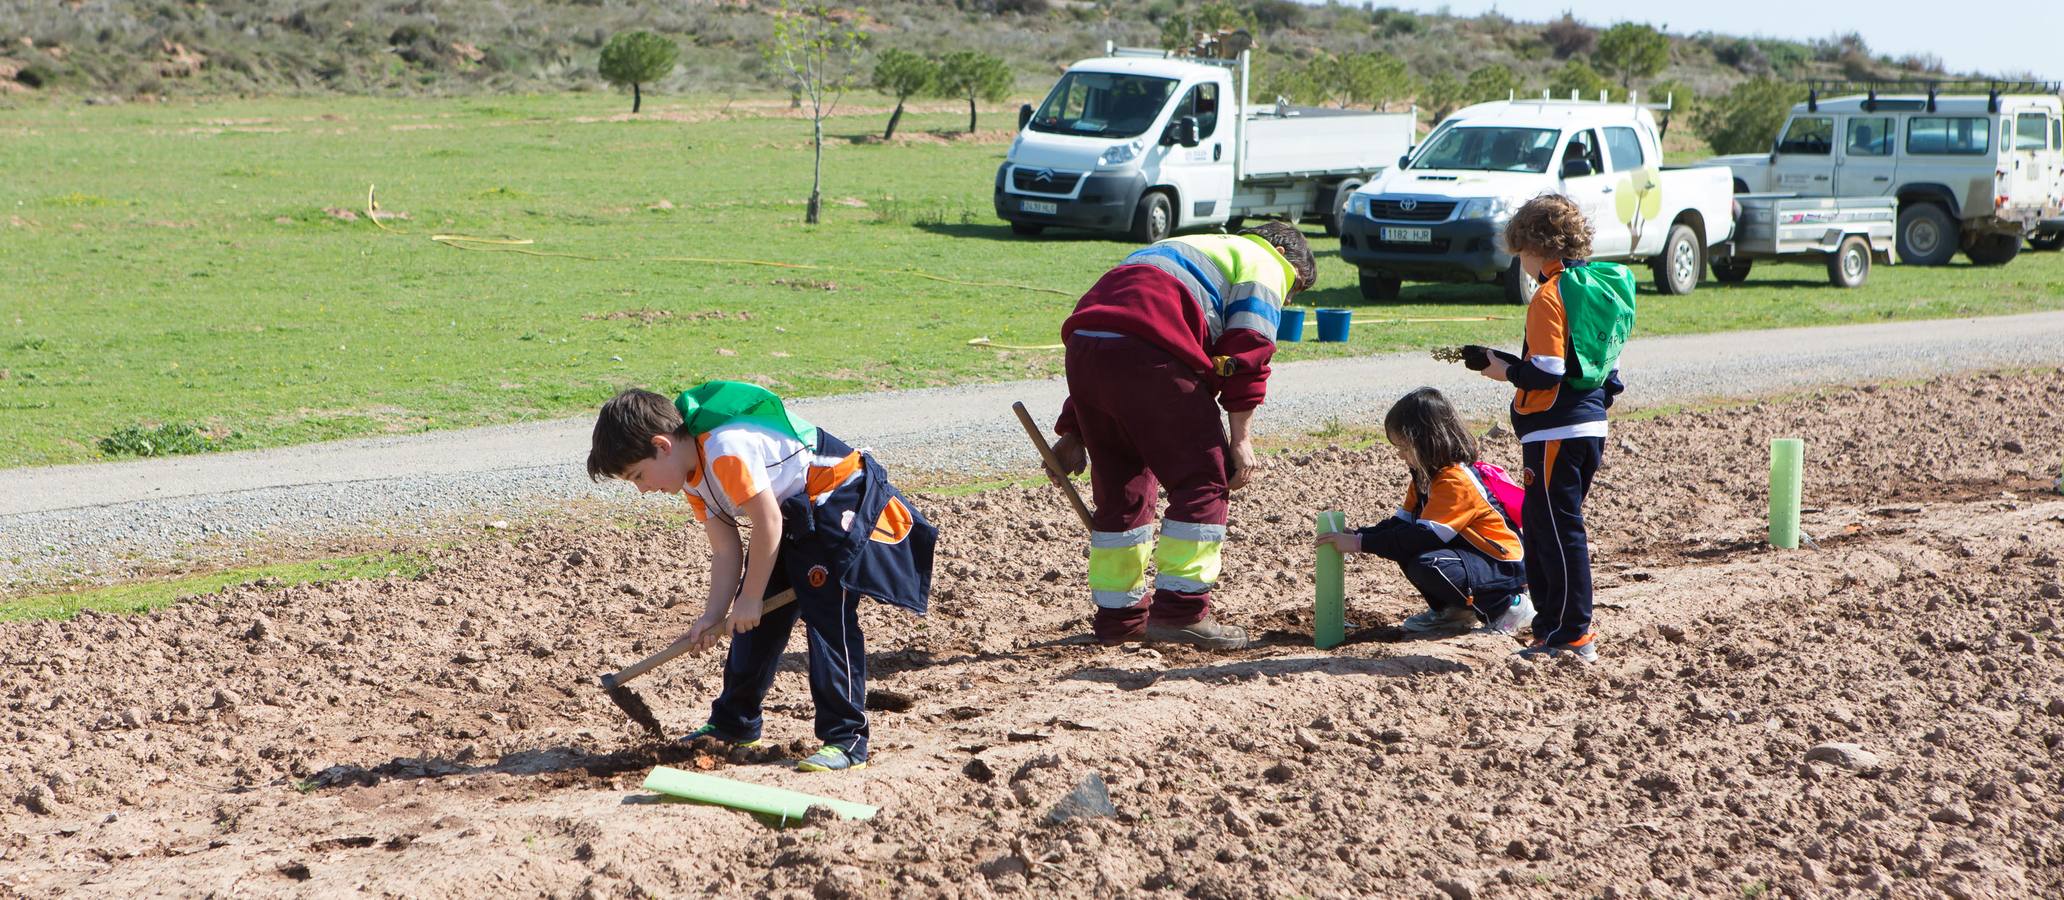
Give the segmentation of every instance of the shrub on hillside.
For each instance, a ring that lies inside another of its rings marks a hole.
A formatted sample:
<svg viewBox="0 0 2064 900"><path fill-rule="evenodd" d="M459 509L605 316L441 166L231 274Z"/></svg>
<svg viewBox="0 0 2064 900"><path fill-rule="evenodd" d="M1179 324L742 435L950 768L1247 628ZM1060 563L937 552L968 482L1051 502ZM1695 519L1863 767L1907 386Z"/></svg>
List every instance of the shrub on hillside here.
<svg viewBox="0 0 2064 900"><path fill-rule="evenodd" d="M1597 41L1597 31L1576 20L1572 13L1566 11L1561 18L1549 22L1542 31L1542 37L1551 49L1556 59L1566 59L1591 52Z"/></svg>
<svg viewBox="0 0 2064 900"><path fill-rule="evenodd" d="M1692 117L1695 128L1717 154L1767 152L1773 145L1777 132L1793 105L1804 98L1805 92L1802 87L1767 77L1758 77L1737 85L1726 93L1703 102Z"/></svg>
<svg viewBox="0 0 2064 900"><path fill-rule="evenodd" d="M641 84L654 82L672 72L679 58L679 47L673 41L647 31L635 31L615 36L601 51L598 72L606 80L613 84L631 86L634 94L633 114L639 112L642 104Z"/></svg>

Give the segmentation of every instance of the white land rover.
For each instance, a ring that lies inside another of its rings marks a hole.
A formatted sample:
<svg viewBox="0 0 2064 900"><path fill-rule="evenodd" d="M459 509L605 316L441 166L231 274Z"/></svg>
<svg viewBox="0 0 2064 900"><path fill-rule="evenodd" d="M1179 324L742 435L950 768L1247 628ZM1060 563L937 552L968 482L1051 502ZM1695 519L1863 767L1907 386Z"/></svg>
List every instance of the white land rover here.
<svg viewBox="0 0 2064 900"><path fill-rule="evenodd" d="M1784 193L1810 197L1890 196L1900 201L1895 243L1901 264L1941 265L1961 249L1976 264L2003 264L2016 256L2025 236L2044 241L2043 223L2063 216L2056 178L2064 164L2058 83L1992 82L1810 82L1808 100L1795 105L1769 153L1722 156L1698 164L1730 168L1740 193ZM1864 90L1861 94L1822 99L1828 90ZM1982 87L1983 93L1948 93Z"/></svg>

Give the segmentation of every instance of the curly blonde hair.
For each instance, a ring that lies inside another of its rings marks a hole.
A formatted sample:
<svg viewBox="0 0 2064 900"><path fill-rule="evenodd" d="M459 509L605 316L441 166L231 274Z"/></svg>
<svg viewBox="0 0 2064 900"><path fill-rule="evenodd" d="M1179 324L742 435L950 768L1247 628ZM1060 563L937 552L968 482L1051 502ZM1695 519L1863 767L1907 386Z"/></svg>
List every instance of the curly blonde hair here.
<svg viewBox="0 0 2064 900"><path fill-rule="evenodd" d="M1504 238L1508 250L1514 254L1530 251L1550 259L1582 259L1591 256L1594 230L1577 204L1567 196L1558 194L1544 194L1526 202L1513 216L1506 228Z"/></svg>

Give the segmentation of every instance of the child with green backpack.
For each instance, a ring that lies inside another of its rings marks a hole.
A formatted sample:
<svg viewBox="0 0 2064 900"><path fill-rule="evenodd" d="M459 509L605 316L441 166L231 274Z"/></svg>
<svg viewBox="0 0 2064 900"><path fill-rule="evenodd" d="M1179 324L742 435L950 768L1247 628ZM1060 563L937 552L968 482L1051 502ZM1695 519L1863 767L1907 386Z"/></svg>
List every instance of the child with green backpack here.
<svg viewBox="0 0 2064 900"><path fill-rule="evenodd" d="M606 403L598 415L587 465L591 479L622 478L644 492L681 493L702 525L712 550L711 576L705 611L687 633L700 651L730 634L721 693L713 703L711 719L686 739L709 737L741 746L755 745L761 738L763 701L797 619L806 626L808 678L821 748L797 765L802 771L841 771L866 767L870 732L865 709L867 658L856 608L867 596L922 614L927 607L936 531L890 482L871 454L853 448L788 411L777 395L746 382L712 381L671 399L646 390L625 390ZM794 603L768 602L792 590ZM741 523L752 528L749 545L740 536Z"/></svg>
<svg viewBox="0 0 2064 900"><path fill-rule="evenodd" d="M1522 532L1529 589L1536 608L1532 645L1519 652L1528 659L1572 655L1585 662L1596 661L1596 641L1592 630L1593 584L1582 506L1602 457L1608 410L1624 386L1618 376L1618 356L1635 323L1634 275L1619 264L1589 261L1592 229L1579 207L1565 195L1542 195L1521 206L1505 229L1507 247L1540 283L1529 305L1521 354L1517 356L1481 347L1464 347L1465 363L1490 379L1512 383L1517 391L1510 412L1524 460Z"/></svg>

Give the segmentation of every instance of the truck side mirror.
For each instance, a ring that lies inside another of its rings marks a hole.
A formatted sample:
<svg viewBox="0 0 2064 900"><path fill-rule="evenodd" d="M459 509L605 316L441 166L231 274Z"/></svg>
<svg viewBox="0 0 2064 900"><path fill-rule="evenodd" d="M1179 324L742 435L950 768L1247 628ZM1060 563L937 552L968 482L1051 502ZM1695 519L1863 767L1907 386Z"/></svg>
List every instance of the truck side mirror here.
<svg viewBox="0 0 2064 900"><path fill-rule="evenodd" d="M1174 141L1185 147L1197 147L1200 142L1198 120L1193 116L1184 116L1177 119L1173 126Z"/></svg>
<svg viewBox="0 0 2064 900"><path fill-rule="evenodd" d="M1574 178L1588 176L1594 174L1588 160L1577 157L1577 159L1567 159L1563 162L1562 171L1562 178Z"/></svg>
<svg viewBox="0 0 2064 900"><path fill-rule="evenodd" d="M1411 157L1409 152L1400 156L1397 161L1397 167L1401 169L1409 167Z"/></svg>
<svg viewBox="0 0 2064 900"><path fill-rule="evenodd" d="M1021 104L1018 110L1018 126L1021 131L1027 126L1032 117L1034 112L1033 107L1029 104Z"/></svg>

